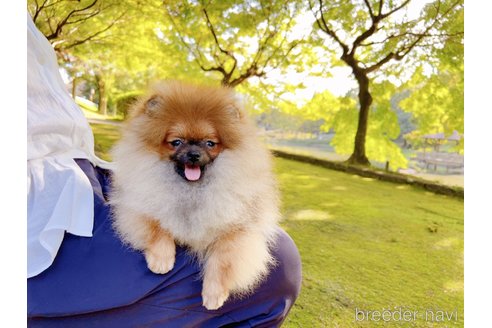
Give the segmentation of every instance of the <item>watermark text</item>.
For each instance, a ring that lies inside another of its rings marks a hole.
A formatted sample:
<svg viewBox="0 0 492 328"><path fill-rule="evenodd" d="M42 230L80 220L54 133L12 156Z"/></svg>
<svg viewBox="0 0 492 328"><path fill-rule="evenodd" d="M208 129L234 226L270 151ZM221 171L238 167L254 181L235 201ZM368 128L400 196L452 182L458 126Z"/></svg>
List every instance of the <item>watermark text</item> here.
<svg viewBox="0 0 492 328"><path fill-rule="evenodd" d="M356 308L355 311L355 321L358 322L365 321L378 322L382 321L383 322L408 322L420 320L431 322L441 322L458 321L458 310L448 311L432 309L418 310L410 310L399 307L401 308L376 310L367 310Z"/></svg>

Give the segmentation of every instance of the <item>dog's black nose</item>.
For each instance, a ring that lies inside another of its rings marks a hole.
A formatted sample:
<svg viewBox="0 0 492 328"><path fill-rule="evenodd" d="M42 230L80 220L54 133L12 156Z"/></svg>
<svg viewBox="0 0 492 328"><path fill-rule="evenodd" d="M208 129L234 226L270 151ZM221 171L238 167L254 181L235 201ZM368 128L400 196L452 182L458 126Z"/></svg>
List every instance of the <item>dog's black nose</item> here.
<svg viewBox="0 0 492 328"><path fill-rule="evenodd" d="M189 151L187 154L188 159L192 162L196 162L199 161L201 155L199 151Z"/></svg>

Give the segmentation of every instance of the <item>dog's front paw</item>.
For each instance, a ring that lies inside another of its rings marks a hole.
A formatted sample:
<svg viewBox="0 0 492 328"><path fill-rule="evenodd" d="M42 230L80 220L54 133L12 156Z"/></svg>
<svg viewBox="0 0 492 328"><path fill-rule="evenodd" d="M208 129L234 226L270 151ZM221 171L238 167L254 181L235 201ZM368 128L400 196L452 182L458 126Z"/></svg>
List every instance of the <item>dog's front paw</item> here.
<svg viewBox="0 0 492 328"><path fill-rule="evenodd" d="M146 251L145 256L148 268L153 272L157 274L164 274L168 272L173 268L175 260L175 256L164 256L160 254L154 254L156 253Z"/></svg>
<svg viewBox="0 0 492 328"><path fill-rule="evenodd" d="M229 296L229 290L225 288L219 283L215 281L210 281L205 279L203 284L202 297L203 301L203 305L206 309L211 310L215 310L221 307L228 298Z"/></svg>
<svg viewBox="0 0 492 328"><path fill-rule="evenodd" d="M167 240L161 240L153 244L145 250L145 257L147 264L148 268L153 272L157 274L164 274L168 272L173 268L175 261L175 243Z"/></svg>

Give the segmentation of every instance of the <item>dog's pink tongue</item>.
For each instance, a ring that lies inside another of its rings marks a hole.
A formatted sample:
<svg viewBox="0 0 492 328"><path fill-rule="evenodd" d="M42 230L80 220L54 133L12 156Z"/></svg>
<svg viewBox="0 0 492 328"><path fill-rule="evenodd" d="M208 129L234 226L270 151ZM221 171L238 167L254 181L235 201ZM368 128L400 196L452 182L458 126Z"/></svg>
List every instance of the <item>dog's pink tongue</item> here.
<svg viewBox="0 0 492 328"><path fill-rule="evenodd" d="M201 171L199 166L185 165L185 169L184 172L187 179L191 181L195 181L199 179L201 175Z"/></svg>

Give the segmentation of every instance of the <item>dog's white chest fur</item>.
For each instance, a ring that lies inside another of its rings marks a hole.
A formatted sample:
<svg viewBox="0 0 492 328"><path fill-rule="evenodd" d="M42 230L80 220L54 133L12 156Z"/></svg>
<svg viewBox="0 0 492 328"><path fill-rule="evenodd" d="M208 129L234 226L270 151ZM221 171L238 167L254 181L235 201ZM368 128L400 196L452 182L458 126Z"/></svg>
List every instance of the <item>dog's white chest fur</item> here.
<svg viewBox="0 0 492 328"><path fill-rule="evenodd" d="M269 200L258 196L268 194L273 186L263 180L262 183L253 183L257 179L271 179L268 168L260 161L253 165L248 162L248 170L244 170L240 164L252 159L243 158L238 154L225 151L211 164L207 166L202 179L197 182L186 181L174 171L174 163L160 159L158 155L146 151L132 143L123 142L114 151L116 167L114 171L114 190L112 200L113 206L124 216L123 211L129 211L146 215L159 221L162 227L171 232L178 243L186 244L196 251L203 251L220 234L236 226L251 224L276 223L277 213L268 213L265 209L272 208L271 204L266 204ZM262 213L261 222L253 222L257 220L252 213Z"/></svg>

